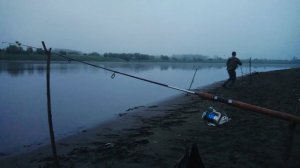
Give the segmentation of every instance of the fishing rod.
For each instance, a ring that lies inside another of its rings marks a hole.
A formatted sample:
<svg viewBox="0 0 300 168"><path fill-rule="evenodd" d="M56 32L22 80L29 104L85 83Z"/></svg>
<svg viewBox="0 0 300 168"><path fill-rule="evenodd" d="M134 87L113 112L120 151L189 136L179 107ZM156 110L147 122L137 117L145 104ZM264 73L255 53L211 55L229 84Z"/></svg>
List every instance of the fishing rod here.
<svg viewBox="0 0 300 168"><path fill-rule="evenodd" d="M136 79L143 81L161 86L172 89L196 95L204 99L206 99L212 101L218 102L230 105L241 109L248 110L260 113L278 118L296 123L300 124L300 117L298 116L287 113L269 109L262 107L250 104L235 100L223 98L209 93L203 92L196 92L189 90L180 88L162 83L143 78L128 74L108 68L107 68L97 65L84 61L78 60L64 55L58 54L55 53L55 55L59 56L68 60L68 61L72 61L82 63L88 65L108 71L113 72L113 76L115 76L115 74L119 74L122 75ZM42 42L43 46L44 45L46 43Z"/></svg>

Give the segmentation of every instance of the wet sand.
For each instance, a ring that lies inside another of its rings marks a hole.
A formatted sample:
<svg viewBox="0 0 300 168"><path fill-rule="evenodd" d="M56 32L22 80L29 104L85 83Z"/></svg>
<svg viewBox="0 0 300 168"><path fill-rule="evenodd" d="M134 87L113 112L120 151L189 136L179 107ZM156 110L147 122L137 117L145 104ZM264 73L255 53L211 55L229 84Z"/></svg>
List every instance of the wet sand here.
<svg viewBox="0 0 300 168"><path fill-rule="evenodd" d="M84 130L80 133L57 141L57 150L59 155L61 167L145 167L173 167L191 144L197 143L203 163L207 167L300 167L300 130L298 125L293 134L290 134L290 123L285 121L268 116L201 99L193 95L180 94L161 103L145 106L129 108L126 112L119 114L118 119L104 123L92 129ZM220 82L198 90L204 91L224 97L234 99L276 110L292 113L296 113L297 102L300 97L300 69L286 70L252 74L251 84L249 76L239 78L234 88L226 89L220 87ZM0 167L55 167L51 155L51 146L45 146L32 152L12 157L0 157ZM218 127L209 126L202 120L201 115L211 105L219 111L225 111L231 118L230 122Z"/></svg>

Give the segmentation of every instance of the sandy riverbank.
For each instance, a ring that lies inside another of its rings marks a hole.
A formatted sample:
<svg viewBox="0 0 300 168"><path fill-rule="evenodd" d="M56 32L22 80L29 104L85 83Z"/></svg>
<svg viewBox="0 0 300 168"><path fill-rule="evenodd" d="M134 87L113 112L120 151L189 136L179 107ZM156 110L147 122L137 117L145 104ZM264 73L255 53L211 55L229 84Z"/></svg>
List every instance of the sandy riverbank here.
<svg viewBox="0 0 300 168"><path fill-rule="evenodd" d="M62 167L172 167L184 153L187 147L194 142L198 144L200 154L206 167L300 167L300 134L299 125L296 129L293 141L289 139L289 123L275 118L200 99L198 97L182 95L169 99L164 102L145 107L133 108L127 113L120 114L119 119L104 123L93 129L84 131L77 135L65 138L57 142L58 151ZM243 77L238 80L234 89L223 89L216 84L202 90L225 97L239 100L264 107L287 112L295 112L296 103L300 95L300 69L287 70L253 74L251 85L248 77ZM51 151L50 146L46 146L32 152L17 156L0 160L1 167L54 167L50 157ZM228 123L220 127L210 127L201 119L201 115L210 105L221 111L225 111L233 119ZM287 149L288 144L292 144L291 153ZM288 161L285 161L289 154Z"/></svg>

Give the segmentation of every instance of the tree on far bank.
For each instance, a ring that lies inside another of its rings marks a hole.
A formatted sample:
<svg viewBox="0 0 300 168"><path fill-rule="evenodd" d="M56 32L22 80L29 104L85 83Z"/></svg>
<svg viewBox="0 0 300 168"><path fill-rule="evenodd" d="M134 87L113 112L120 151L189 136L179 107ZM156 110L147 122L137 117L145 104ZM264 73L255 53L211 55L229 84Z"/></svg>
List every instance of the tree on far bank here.
<svg viewBox="0 0 300 168"><path fill-rule="evenodd" d="M9 45L6 49L6 53L13 54L19 54L23 52L24 52L23 48L15 45Z"/></svg>
<svg viewBox="0 0 300 168"><path fill-rule="evenodd" d="M59 54L65 56L67 55L67 52L65 51L61 51L63 50L59 51Z"/></svg>
<svg viewBox="0 0 300 168"><path fill-rule="evenodd" d="M32 47L28 47L26 51L27 54L32 54L33 52L33 48Z"/></svg>
<svg viewBox="0 0 300 168"><path fill-rule="evenodd" d="M90 56L102 56L100 54L96 52L92 52L92 53L87 54Z"/></svg>
<svg viewBox="0 0 300 168"><path fill-rule="evenodd" d="M170 57L166 56L161 55L160 59L161 57L161 60L166 61L170 60L169 59L169 58Z"/></svg>
<svg viewBox="0 0 300 168"><path fill-rule="evenodd" d="M41 48L37 48L39 49L36 49L35 53L38 54L44 54L44 50Z"/></svg>

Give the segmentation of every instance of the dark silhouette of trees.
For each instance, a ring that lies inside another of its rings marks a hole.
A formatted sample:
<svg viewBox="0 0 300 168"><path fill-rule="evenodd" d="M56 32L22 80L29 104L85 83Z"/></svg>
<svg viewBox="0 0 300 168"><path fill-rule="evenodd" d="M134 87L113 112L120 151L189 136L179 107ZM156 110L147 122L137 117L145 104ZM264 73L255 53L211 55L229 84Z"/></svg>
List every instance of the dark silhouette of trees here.
<svg viewBox="0 0 300 168"><path fill-rule="evenodd" d="M65 56L67 55L67 52L65 51L59 51L59 54Z"/></svg>
<svg viewBox="0 0 300 168"><path fill-rule="evenodd" d="M146 55L147 54L133 53L134 54L130 53L120 53L122 54L114 53L104 53L103 57L117 60L132 61L147 61L154 60L155 58L154 56Z"/></svg>
<svg viewBox="0 0 300 168"><path fill-rule="evenodd" d="M197 63L195 62L202 63L226 63L227 58L223 58L216 55L213 57L206 56L198 54L175 55L169 56L164 55L156 56L138 53L109 53L99 54L98 52L84 53L75 50L61 49L57 49L53 51L54 54L52 58L53 60L62 61L66 59L58 56L59 55L63 56L67 56L74 59L79 59L87 61L108 61L145 62L180 62ZM35 49L31 47L27 47L26 49L23 49L21 43L16 42L16 44L12 44L4 48L0 49L0 60L44 60L44 57L41 57L41 55L45 55L44 50L40 48ZM299 63L300 61L299 57L294 56L289 60L277 60L259 59L255 58L251 60L254 63ZM248 62L248 59L244 59L243 62Z"/></svg>
<svg viewBox="0 0 300 168"><path fill-rule="evenodd" d="M28 47L26 51L27 54L32 54L33 52L33 48L32 47Z"/></svg>
<svg viewBox="0 0 300 168"><path fill-rule="evenodd" d="M9 45L6 49L6 53L13 54L19 54L24 52L23 48L15 45Z"/></svg>
<svg viewBox="0 0 300 168"><path fill-rule="evenodd" d="M165 61L169 61L169 57L167 56L165 56L161 55L160 59L161 57L161 60Z"/></svg>
<svg viewBox="0 0 300 168"><path fill-rule="evenodd" d="M41 48L37 48L39 49L36 49L35 53L38 54L44 54L44 50Z"/></svg>
<svg viewBox="0 0 300 168"><path fill-rule="evenodd" d="M96 52L91 52L93 53L89 53L88 56L102 56L100 54Z"/></svg>

